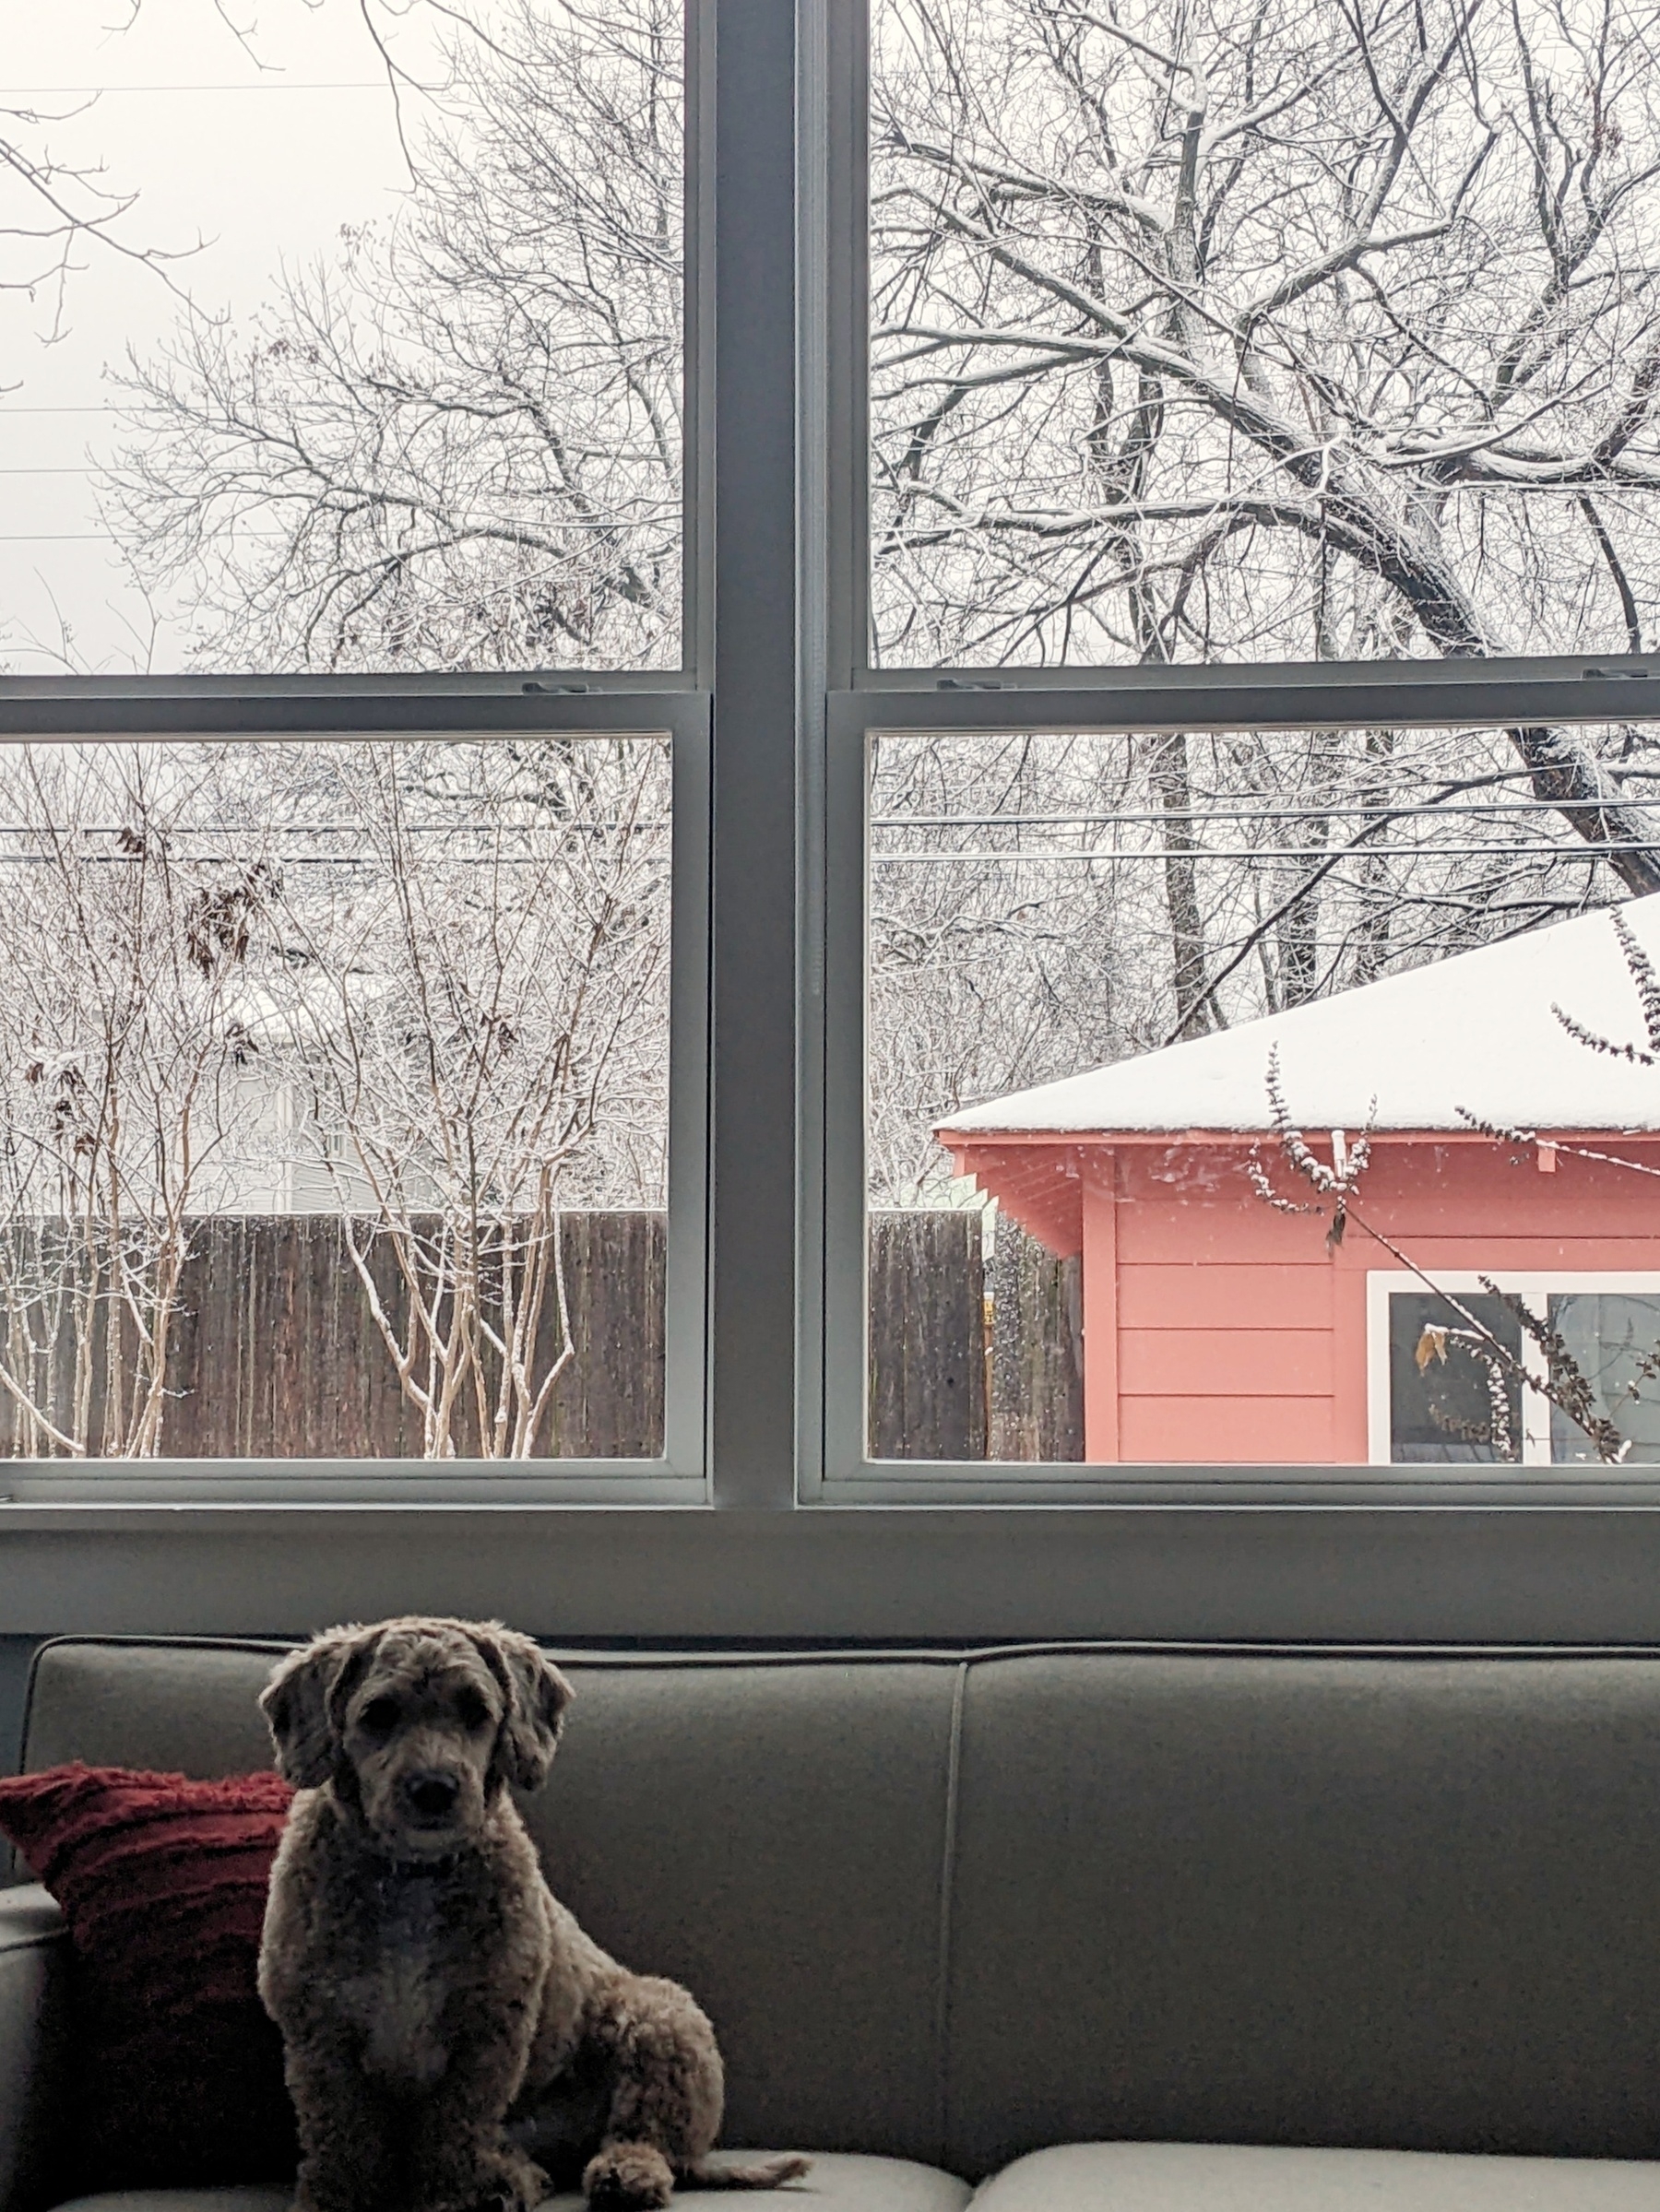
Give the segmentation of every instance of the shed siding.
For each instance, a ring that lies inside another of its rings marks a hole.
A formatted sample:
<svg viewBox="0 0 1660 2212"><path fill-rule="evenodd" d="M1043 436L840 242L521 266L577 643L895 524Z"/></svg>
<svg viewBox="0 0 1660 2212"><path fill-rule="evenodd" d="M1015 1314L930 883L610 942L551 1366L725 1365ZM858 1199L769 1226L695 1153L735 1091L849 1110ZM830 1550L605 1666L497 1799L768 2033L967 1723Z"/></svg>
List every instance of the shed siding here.
<svg viewBox="0 0 1660 2212"><path fill-rule="evenodd" d="M1110 1144L1082 1148L1087 1449L1091 1460L1163 1462L1363 1463L1369 1452L1366 1273L1393 1265L1387 1251L1354 1225L1335 1253L1326 1250L1324 1219L1270 1209L1251 1186L1246 1148L1197 1142ZM1429 1270L1516 1272L1650 1271L1660 1267L1660 1177L1559 1153L1557 1173L1540 1174L1535 1150L1429 1138L1380 1141L1363 1187L1361 1212L1392 1241ZM1596 1140L1642 1168L1660 1165L1660 1148L1651 1140ZM1279 1168L1274 1180L1285 1195L1310 1196Z"/></svg>

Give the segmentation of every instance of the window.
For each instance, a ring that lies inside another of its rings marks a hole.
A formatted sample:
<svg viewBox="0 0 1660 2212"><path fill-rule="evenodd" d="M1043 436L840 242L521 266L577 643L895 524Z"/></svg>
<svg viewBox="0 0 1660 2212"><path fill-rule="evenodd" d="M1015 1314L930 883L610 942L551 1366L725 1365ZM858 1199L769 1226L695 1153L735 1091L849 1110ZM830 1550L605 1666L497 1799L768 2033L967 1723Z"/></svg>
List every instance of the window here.
<svg viewBox="0 0 1660 2212"><path fill-rule="evenodd" d="M885 668L1641 651L1656 640L1651 377L1657 126L1644 90L1660 42L1652 8L1531 5L1498 12L1389 4L1365 14L1286 0L1144 0L1112 9L1069 0L873 0L871 36L871 625L874 660Z"/></svg>
<svg viewBox="0 0 1660 2212"><path fill-rule="evenodd" d="M1378 1272L1369 1278L1373 1458L1378 1463L1508 1463L1526 1467L1650 1464L1660 1452L1660 1428L1652 1386L1654 1348L1660 1342L1660 1274L1557 1272L1534 1278L1471 1276L1450 1271L1436 1277L1436 1290L1405 1286L1399 1273ZM1570 1391L1551 1388L1572 1378L1583 1379L1586 1402L1574 1419ZM1606 1441L1590 1425L1597 1422L1615 1432ZM1545 1324L1538 1333L1524 1325L1527 1315Z"/></svg>
<svg viewBox="0 0 1660 2212"><path fill-rule="evenodd" d="M709 160L695 129L709 38L679 0L504 0L281 11L257 19L208 0L110 24L74 0L12 41L0 246L0 465L15 486L0 572L0 948L18 984L0 1028L0 1447L20 1496L386 1495L498 1496L687 1501L706 1496L706 1148L709 773L706 447L706 328L695 299L709 217L685 188Z"/></svg>
<svg viewBox="0 0 1660 2212"><path fill-rule="evenodd" d="M123 30L89 0L19 14L9 33L0 315L8 367L0 401L0 465L11 488L0 551L0 654L16 673L677 669L682 656L684 30L681 0L480 0L473 6L299 6L251 16L202 0L136 12Z"/></svg>
<svg viewBox="0 0 1660 2212"><path fill-rule="evenodd" d="M0 1449L20 1458L646 1460L662 1456L670 1118L671 768L666 738L554 736L510 745L476 740L22 745L0 753L0 955L11 978L0 1021Z"/></svg>
<svg viewBox="0 0 1660 2212"><path fill-rule="evenodd" d="M304 9L255 26L209 0L112 35L74 0L30 32L0 112L15 217L0 261L0 464L16 474L0 768L74 778L88 804L0 820L0 923L25 950L82 916L30 903L59 843L59 884L175 881L173 1010L220 1073L158 1303L152 1211L172 1155L98 1154L137 1194L132 1281L94 1204L89 1335L44 1316L70 1252L37 1188L63 1039L12 1055L14 1242L0 1435L12 1496L744 1506L1505 1504L1646 1498L1647 1275L1660 1276L1656 749L1654 206L1651 9L1472 18L1402 4L1374 15L1039 0L538 0ZM512 907L522 990L541 995L574 1115L541 1189L483 1174L483 1229L458 1202L447 1125L415 1127L419 1056L518 1079L523 1023L478 1000ZM459 996L389 1020L388 952L305 940L351 876ZM278 1423L279 1305L303 1256L342 1332L302 1419ZM508 1378L507 1288L550 1207L570 1328ZM379 759L420 826L388 861L369 820L312 807L331 775ZM409 1300L425 1268L450 1269L484 1347L444 1352ZM644 1589L717 1589L652 1546L739 1541L630 1518ZM495 1387L529 1402L571 1345L518 1465L483 1459ZM210 1269L242 1298L224 1357L180 1370ZM1476 1318L1400 1305L1400 1435L1376 1275ZM155 845L125 802L134 777L191 806ZM545 798L491 827L485 798L557 758ZM124 1395L155 1385L150 1428L98 1397L113 1345ZM32 261L24 212L47 183L65 206ZM43 955L19 1001L72 990L74 964ZM259 964L269 1007L219 1008ZM755 1633L796 1633L781 1600Z"/></svg>
<svg viewBox="0 0 1660 2212"><path fill-rule="evenodd" d="M1591 1274L1636 1278L1660 1265L1651 936L1660 874L1648 692L1657 626L1648 516L1660 475L1643 370L1657 155L1644 94L1660 29L1650 9L1515 11L1485 26L1451 10L1113 9L1011 0L871 0L850 98L865 219L857 251L829 267L855 364L847 455L863 487L844 518L846 690L830 700L826 784L824 1495L898 1501L1308 1496L1346 1470L1394 1465L1397 1496L1451 1497L1524 1466L1576 1475L1634 1468L1660 1327L1562 1303ZM1480 1353L1411 1364L1456 1280ZM1398 1272L1405 1353L1370 1316L1369 1275ZM1545 1302L1518 1317L1483 1277L1526 1281Z"/></svg>
<svg viewBox="0 0 1660 2212"><path fill-rule="evenodd" d="M1470 1271L1660 1267L1660 1106L1648 1025L1660 934L1653 896L1628 897L1637 843L1608 812L1577 824L1541 802L1513 732L1381 723L1285 729L871 732L863 740L867 883L862 947L868 1377L865 1455L872 1461L1239 1465L1628 1463L1638 1429L1609 1430L1612 1376L1640 1425L1653 1417L1660 1333L1635 1306L1617 1309L1630 1338L1620 1368L1594 1308L1534 1297L1536 1334ZM1607 761L1633 797L1647 787L1648 727L1576 730L1587 763ZM1366 1290L1381 1265L1407 1271L1381 1341ZM1433 1295L1446 1270L1464 1271L1476 1302L1451 1322Z"/></svg>

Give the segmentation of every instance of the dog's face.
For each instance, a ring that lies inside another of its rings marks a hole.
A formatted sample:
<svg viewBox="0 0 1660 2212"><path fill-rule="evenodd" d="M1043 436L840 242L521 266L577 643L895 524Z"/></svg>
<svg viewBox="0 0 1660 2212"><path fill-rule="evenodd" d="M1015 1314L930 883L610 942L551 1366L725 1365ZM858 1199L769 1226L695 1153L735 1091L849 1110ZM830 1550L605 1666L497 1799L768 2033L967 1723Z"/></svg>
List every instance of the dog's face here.
<svg viewBox="0 0 1660 2212"><path fill-rule="evenodd" d="M363 1819L378 1839L400 1858L444 1855L480 1834L489 1803L495 1746L506 1702L470 1639L452 1630L421 1631L386 1631L378 1641L363 1680L345 1702L339 1740Z"/></svg>
<svg viewBox="0 0 1660 2212"><path fill-rule="evenodd" d="M571 1690L536 1644L498 1626L411 1616L364 1629L333 1629L279 1664L262 1699L277 1747L279 1768L299 1788L331 1783L340 1803L366 1827L377 1846L397 1860L443 1859L478 1839L504 1780L533 1789L545 1780Z"/></svg>

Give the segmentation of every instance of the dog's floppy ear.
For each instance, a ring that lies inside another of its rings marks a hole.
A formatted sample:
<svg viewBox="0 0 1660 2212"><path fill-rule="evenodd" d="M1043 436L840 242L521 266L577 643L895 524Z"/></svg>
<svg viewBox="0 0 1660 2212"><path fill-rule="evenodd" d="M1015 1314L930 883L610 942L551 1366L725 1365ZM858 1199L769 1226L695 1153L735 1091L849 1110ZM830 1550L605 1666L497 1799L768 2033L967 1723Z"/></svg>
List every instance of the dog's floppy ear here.
<svg viewBox="0 0 1660 2212"><path fill-rule="evenodd" d="M499 1770L516 1787L529 1792L540 1788L547 1779L563 1724L563 1712L575 1693L566 1678L530 1638L492 1623L470 1626L468 1631L505 1694L506 1706L499 1732L494 1757Z"/></svg>
<svg viewBox="0 0 1660 2212"><path fill-rule="evenodd" d="M342 1705L373 1651L380 1631L349 1625L326 1631L277 1664L259 1700L273 1737L279 1773L296 1788L316 1788L331 1774L338 1749Z"/></svg>

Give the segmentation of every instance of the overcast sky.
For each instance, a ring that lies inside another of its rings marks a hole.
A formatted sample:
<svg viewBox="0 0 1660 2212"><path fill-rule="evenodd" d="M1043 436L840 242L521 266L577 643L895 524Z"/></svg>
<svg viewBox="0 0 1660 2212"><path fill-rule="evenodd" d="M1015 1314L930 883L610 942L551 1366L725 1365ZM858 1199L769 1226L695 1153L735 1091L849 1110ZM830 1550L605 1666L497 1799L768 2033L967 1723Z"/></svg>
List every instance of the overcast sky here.
<svg viewBox="0 0 1660 2212"><path fill-rule="evenodd" d="M105 190L139 195L119 233L132 245L187 254L169 272L206 309L243 318L257 309L279 266L331 252L341 227L389 213L406 179L386 78L355 0L223 0L248 40L242 41L208 0L0 0L1 104L64 119L16 133L24 146L77 167L101 165ZM149 650L149 619L100 530L87 471L113 436L105 368L156 349L181 313L180 302L155 272L84 241L66 296L65 335L49 343L56 295L0 290L0 668L18 673L58 669L59 615L72 627L77 662L94 672L140 666ZM412 69L433 69L432 18L417 0L380 18ZM41 249L11 235L0 237L0 273L12 282L40 265ZM180 667L181 632L164 622L151 664L159 673ZM0 225L40 219L15 184L0 190Z"/></svg>

